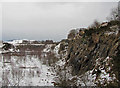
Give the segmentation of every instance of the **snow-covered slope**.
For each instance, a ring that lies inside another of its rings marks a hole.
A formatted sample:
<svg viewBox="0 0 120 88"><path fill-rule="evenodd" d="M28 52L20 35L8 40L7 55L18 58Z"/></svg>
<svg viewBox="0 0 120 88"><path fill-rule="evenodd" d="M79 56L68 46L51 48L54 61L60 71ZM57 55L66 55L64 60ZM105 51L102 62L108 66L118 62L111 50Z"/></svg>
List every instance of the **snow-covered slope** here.
<svg viewBox="0 0 120 88"><path fill-rule="evenodd" d="M25 45L26 44L31 44L37 40L33 40L23 39L19 39L21 40L16 40L6 41L4 41L13 45L17 45L21 44ZM33 44L36 45L38 44Z"/></svg>
<svg viewBox="0 0 120 88"><path fill-rule="evenodd" d="M40 59L39 58L39 57L28 55L27 56L23 57L25 56L22 57L18 56L11 56L10 58L6 58L3 63L4 64L3 71L4 71L3 74L4 72L3 77L3 81L2 79L3 83L2 83L4 87L5 85L12 86L19 86L17 85L22 86L51 86L55 85L51 82L54 82L53 78L55 77L54 72L53 72L51 67L44 65Z"/></svg>
<svg viewBox="0 0 120 88"><path fill-rule="evenodd" d="M2 53L2 49L3 45L2 41L0 41L0 55Z"/></svg>

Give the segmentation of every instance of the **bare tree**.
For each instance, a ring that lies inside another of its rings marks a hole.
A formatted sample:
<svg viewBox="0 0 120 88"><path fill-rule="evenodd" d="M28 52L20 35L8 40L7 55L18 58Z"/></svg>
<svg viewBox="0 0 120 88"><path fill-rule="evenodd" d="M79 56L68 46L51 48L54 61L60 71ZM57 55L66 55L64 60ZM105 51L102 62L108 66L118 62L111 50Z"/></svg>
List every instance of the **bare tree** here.
<svg viewBox="0 0 120 88"><path fill-rule="evenodd" d="M68 39L73 38L74 38L77 32L76 29L72 29L69 33L68 35Z"/></svg>
<svg viewBox="0 0 120 88"><path fill-rule="evenodd" d="M98 28L100 26L100 22L98 20L94 20L93 24L88 27L89 28Z"/></svg>
<svg viewBox="0 0 120 88"><path fill-rule="evenodd" d="M110 16L107 17L108 22L109 21L114 20L118 20L119 19L118 12L118 6L117 8L113 8L111 11Z"/></svg>

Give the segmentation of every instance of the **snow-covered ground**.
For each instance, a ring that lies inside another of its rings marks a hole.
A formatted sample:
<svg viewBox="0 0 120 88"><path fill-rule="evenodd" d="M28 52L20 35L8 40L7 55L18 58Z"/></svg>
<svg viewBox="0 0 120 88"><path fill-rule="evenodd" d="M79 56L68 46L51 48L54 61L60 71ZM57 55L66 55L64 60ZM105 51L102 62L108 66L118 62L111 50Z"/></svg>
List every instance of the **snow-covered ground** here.
<svg viewBox="0 0 120 88"><path fill-rule="evenodd" d="M52 67L46 66L46 65L42 63L41 59L37 56L25 55L27 56L11 56L7 55L9 56L3 56L4 60L3 58L3 73L2 77L3 75L2 85L5 86L5 85L12 86L19 86L17 85L22 86L54 86L53 82L54 82L55 73L52 71Z"/></svg>
<svg viewBox="0 0 120 88"><path fill-rule="evenodd" d="M24 56L10 56L9 54L1 55L2 58L0 62L0 71L1 69L0 76L0 87L1 85L6 86L4 85L13 86L54 86L54 83L58 83L62 80L60 79L64 80L65 78L70 81L71 80L75 79L75 81L70 83L69 87L70 85L71 87L74 83L78 86L96 86L96 84L100 82L102 84L106 83L105 82L105 80L109 82L111 82L115 80L116 79L115 74L110 75L108 72L109 71L110 71L113 65L113 64L110 63L112 59L112 58L109 57L105 58L100 58L96 59L95 68L91 69L93 70L88 71L84 74L83 75L79 75L73 76L71 70L72 67L71 66L65 67L67 61L68 63L69 61L70 60L66 61L65 59L67 55L67 47L64 48L66 49L62 51L58 51L60 50L61 43L57 44L59 45L53 44L46 44L44 49L42 51L41 55L31 55L26 53L26 55ZM48 61L50 58L46 56L50 53L51 53L57 57L57 62L53 65L51 65L55 67L50 67L48 63ZM94 74L92 74L98 70L98 68L101 72L98 79L98 77L96 73ZM102 61L105 64L101 64ZM15 45L18 43L14 43ZM11 51L15 52L12 50L11 50ZM44 62L45 60L46 62L46 63ZM63 44L65 44L64 42Z"/></svg>
<svg viewBox="0 0 120 88"><path fill-rule="evenodd" d="M3 45L1 41L0 42L0 88L2 85L2 65L3 67L2 58L1 60L2 57L2 53L1 55L2 51L2 47Z"/></svg>
<svg viewBox="0 0 120 88"><path fill-rule="evenodd" d="M1 57L2 59L2 54L0 54L0 88L2 85L2 73L3 75L2 69L3 65L2 61Z"/></svg>
<svg viewBox="0 0 120 88"><path fill-rule="evenodd" d="M27 45L29 44L23 42L26 41L31 45L33 45L40 46L45 44L39 44L41 43L36 44L32 43L36 40L34 40L22 39L20 40L16 40L8 41L4 41L15 46L22 45Z"/></svg>
<svg viewBox="0 0 120 88"><path fill-rule="evenodd" d="M0 55L2 53L2 49L3 45L2 41L0 41Z"/></svg>

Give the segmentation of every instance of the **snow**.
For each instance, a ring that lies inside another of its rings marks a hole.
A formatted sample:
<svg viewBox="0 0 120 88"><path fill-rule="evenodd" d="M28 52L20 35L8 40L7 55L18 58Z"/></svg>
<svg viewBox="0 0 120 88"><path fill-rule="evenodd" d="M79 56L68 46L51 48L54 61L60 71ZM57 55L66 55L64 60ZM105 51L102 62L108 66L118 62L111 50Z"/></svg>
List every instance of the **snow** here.
<svg viewBox="0 0 120 88"><path fill-rule="evenodd" d="M1 55L2 51L3 44L0 40L0 53Z"/></svg>
<svg viewBox="0 0 120 88"><path fill-rule="evenodd" d="M29 44L23 44L23 41L27 41L31 44L30 45L45 45L43 44L32 44L32 42L36 41L34 40L22 39L21 40L17 40L7 41L6 42L11 44L15 46L20 45L27 45Z"/></svg>
<svg viewBox="0 0 120 88"><path fill-rule="evenodd" d="M4 45L0 45L0 48L4 47L2 46Z"/></svg>
<svg viewBox="0 0 120 88"><path fill-rule="evenodd" d="M2 52L2 50L0 50L0 55Z"/></svg>
<svg viewBox="0 0 120 88"><path fill-rule="evenodd" d="M106 72L111 70L111 66L110 68L111 65L108 63L113 59L108 56L107 58L100 58L96 59L95 69L94 67L92 70L88 71L84 74L81 75L77 77L77 85L86 86L95 86L97 85L95 84L100 82L100 84L104 84L105 82L109 83L114 81L115 80L116 80L115 74L113 74L109 75L111 74ZM97 71L98 69L102 72L100 74L98 78L96 73L92 74L94 72L92 71ZM103 64L101 64L101 61L105 63ZM74 75L71 79L75 77Z"/></svg>
<svg viewBox="0 0 120 88"><path fill-rule="evenodd" d="M107 33L104 34L111 35L117 33L115 32L109 32Z"/></svg>
<svg viewBox="0 0 120 88"><path fill-rule="evenodd" d="M3 84L6 85L6 84L5 80L10 83L7 84L7 85L12 86L16 85L23 86L53 86L52 82L54 82L53 78L55 77L51 74L56 74L54 73L50 70L48 69L52 69L52 68L43 64L42 63L40 59L37 57L28 55L25 57L11 56L10 59L6 58L7 59L11 62L9 63L4 63L5 67L4 65L3 70L5 74L2 75L4 75L3 78L4 76Z"/></svg>
<svg viewBox="0 0 120 88"><path fill-rule="evenodd" d="M60 60L55 64L59 66L64 66L66 62L65 63L65 59L61 59L63 60Z"/></svg>
<svg viewBox="0 0 120 88"><path fill-rule="evenodd" d="M112 81L112 79L109 74L108 72L107 74L105 70L101 70L102 73L101 73L100 77L103 79L107 79L107 81Z"/></svg>
<svg viewBox="0 0 120 88"><path fill-rule="evenodd" d="M14 45L22 43L24 39L22 40L18 40L8 41L7 43L13 44Z"/></svg>
<svg viewBox="0 0 120 88"><path fill-rule="evenodd" d="M43 53L47 53L50 52L54 53L57 58L59 58L59 53L58 53L60 46L60 42L58 45L52 44L47 44L43 50ZM52 46L55 46L53 50L52 51Z"/></svg>
<svg viewBox="0 0 120 88"><path fill-rule="evenodd" d="M8 50L11 52L14 52L14 49L12 48Z"/></svg>
<svg viewBox="0 0 120 88"><path fill-rule="evenodd" d="M55 45L54 52L56 56L56 57L60 55L58 53L60 46L60 42L56 47Z"/></svg>
<svg viewBox="0 0 120 88"><path fill-rule="evenodd" d="M66 74L66 78L67 78L70 80L74 79L72 78L77 78L76 83L77 81L77 85L86 86L96 86L95 82L96 84L99 80L101 83L102 84L104 84L105 80L109 82L114 80L116 79L115 74L112 74L112 76L108 73L106 72L112 70L111 69L111 67L110 67L108 62L112 60L113 59L108 56L108 57L104 59L105 58L98 58L96 61L95 67L98 67L98 69L95 68L91 70L86 72L85 74L78 76L72 76L71 71L71 67L66 67L67 70L63 70L64 67L66 62L65 59L65 58L67 55L67 47L65 47L65 53L61 52L63 51L60 52L62 54L57 53L59 52L60 44L62 43L57 44L59 45L51 44L46 44L44 49L43 50L41 57L40 59L38 56L28 55L20 57L18 56L12 56L7 60L5 60L11 63L4 63L3 71L5 72L4 77L5 80L7 80L8 84L4 83L2 83L11 86L17 85L22 86L54 86L54 84L53 84L55 80L54 79L59 76L57 76L55 71L59 71L59 69L62 69L62 71L58 73L61 74L62 74L63 78ZM57 58L60 58L60 54L62 59L58 59L58 60L55 64L55 69L45 64L43 64L43 62L48 52L54 53ZM101 72L98 80L96 82L97 76L96 74L92 74L94 70L95 71L96 71L99 69ZM22 43L22 40L14 40L16 41L12 41L11 44L18 45L20 45L20 43ZM15 51L13 49L9 49L10 53L11 52ZM33 45L45 45L43 44L30 44ZM101 61L105 63L106 64L101 65ZM107 69L107 71L106 71L105 67L108 66ZM55 46L55 47L53 50L52 47ZM0 66L2 66L2 63L0 63ZM3 73L0 73L0 77L2 74ZM21 44L21 45L25 45L25 44ZM2 69L1 67L0 70ZM1 78L0 80L2 80ZM1 86L1 82L0 84Z"/></svg>
<svg viewBox="0 0 120 88"><path fill-rule="evenodd" d="M44 46L46 44L24 44L20 43L22 44L17 43L13 45L17 46L21 45L25 46L26 45L38 46Z"/></svg>
<svg viewBox="0 0 120 88"><path fill-rule="evenodd" d="M51 51L51 46L52 48L53 44L47 44L45 47L45 49L43 49L43 53L44 51L46 53Z"/></svg>
<svg viewBox="0 0 120 88"><path fill-rule="evenodd" d="M104 84L105 82L109 82L107 83L114 81L116 78L114 74L110 75L110 74L106 72L111 70L111 66L110 63L112 59L112 57L111 59L108 55L108 57L104 58L106 59L102 58L98 58L96 61L96 66L100 65L99 68L99 69L101 72L99 78L97 82L100 81L101 84ZM100 63L100 61L103 61L104 63L102 66ZM106 68L106 69L105 70L105 68Z"/></svg>
<svg viewBox="0 0 120 88"><path fill-rule="evenodd" d="M108 35L114 35L112 34L117 35L119 32L119 27L116 25L113 26L109 28L113 31L109 31L104 34Z"/></svg>
<svg viewBox="0 0 120 88"><path fill-rule="evenodd" d="M2 87L2 69L3 65L2 60L1 58L0 61L0 87ZM0 54L0 56L2 59L2 54Z"/></svg>
<svg viewBox="0 0 120 88"><path fill-rule="evenodd" d="M96 84L94 82L96 78L96 74L92 75L93 70L89 70L91 71L88 71L84 74L76 78L79 80L77 81L77 85L86 86L96 86Z"/></svg>

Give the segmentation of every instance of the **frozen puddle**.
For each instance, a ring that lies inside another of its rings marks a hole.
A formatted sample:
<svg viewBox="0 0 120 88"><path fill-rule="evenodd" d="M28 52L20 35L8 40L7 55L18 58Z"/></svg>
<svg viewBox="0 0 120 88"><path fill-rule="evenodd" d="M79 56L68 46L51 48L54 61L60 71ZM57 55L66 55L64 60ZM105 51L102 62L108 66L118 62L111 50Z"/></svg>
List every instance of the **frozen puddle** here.
<svg viewBox="0 0 120 88"><path fill-rule="evenodd" d="M6 54L6 55L3 56L3 73L2 78L3 76L2 81L2 86L54 86L54 84L51 84L55 81L53 80L55 76L55 75L53 71L52 72L52 68L42 63L42 61L37 55L33 55L17 56L11 56Z"/></svg>

